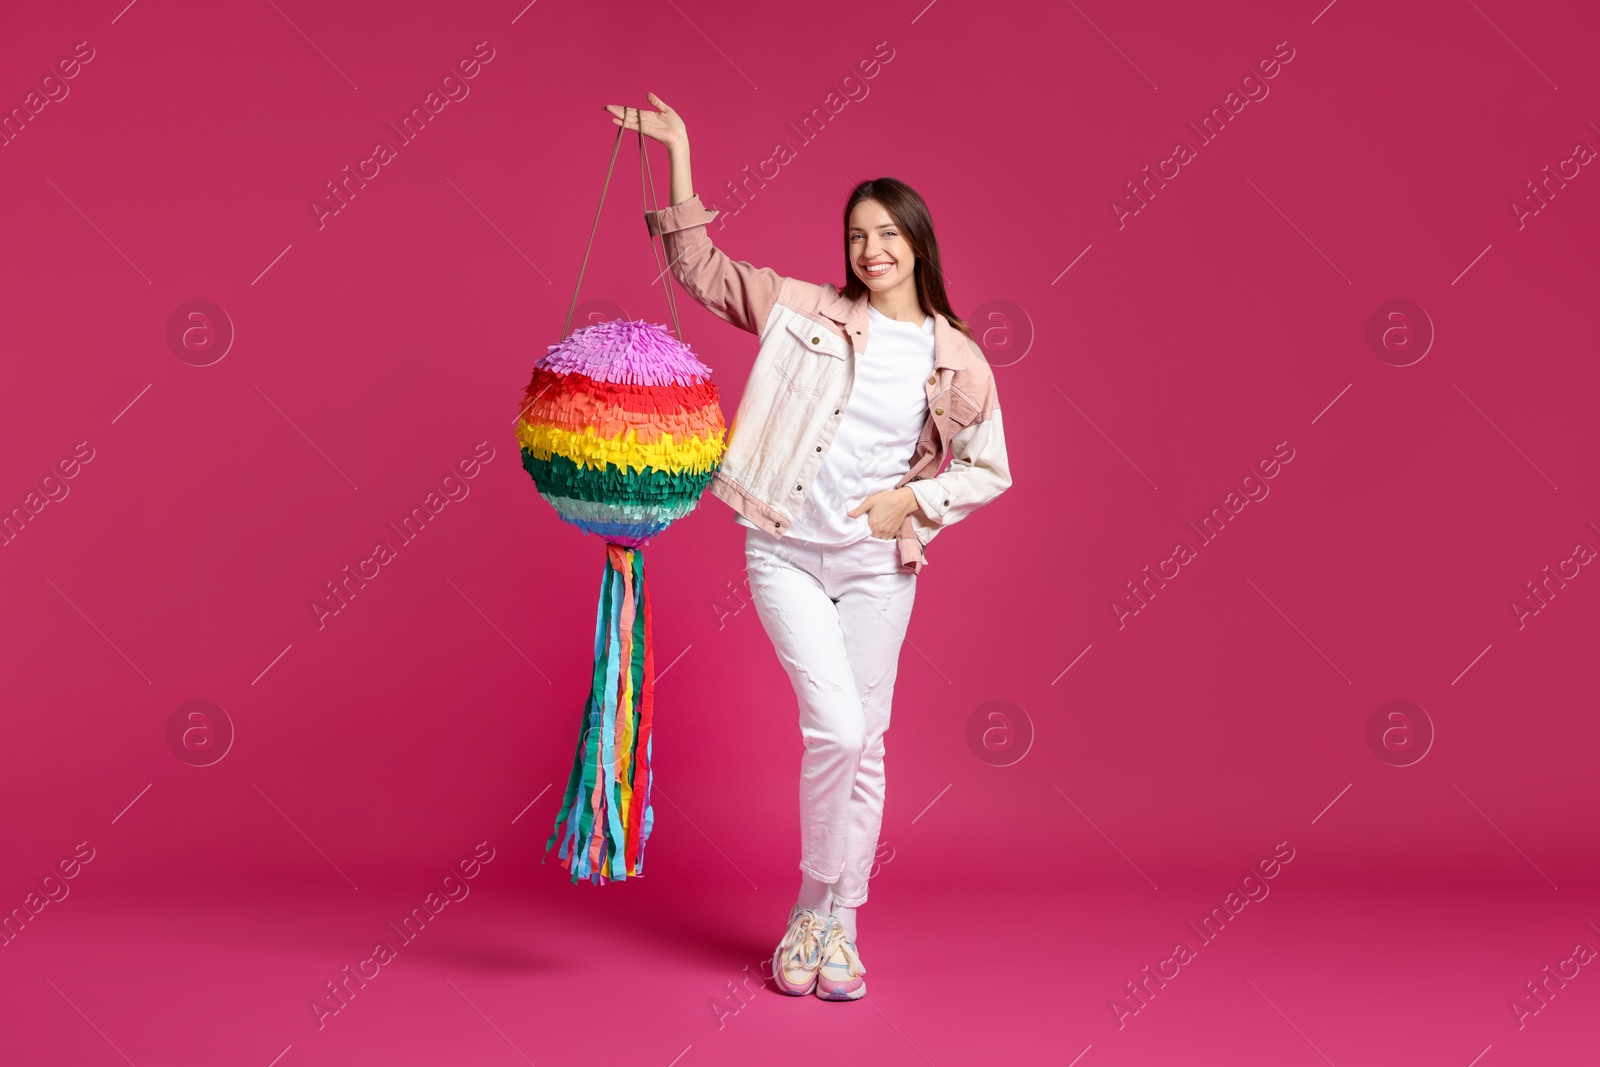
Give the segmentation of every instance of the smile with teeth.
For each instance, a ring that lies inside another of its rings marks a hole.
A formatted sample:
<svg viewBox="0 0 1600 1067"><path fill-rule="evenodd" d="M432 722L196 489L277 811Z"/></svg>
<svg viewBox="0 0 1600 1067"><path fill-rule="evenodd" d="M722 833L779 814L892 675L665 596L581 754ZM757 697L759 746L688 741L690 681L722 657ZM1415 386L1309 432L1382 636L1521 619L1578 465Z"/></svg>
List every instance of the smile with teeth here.
<svg viewBox="0 0 1600 1067"><path fill-rule="evenodd" d="M881 262L863 265L863 272L872 276L880 276L892 270L895 265L893 262Z"/></svg>

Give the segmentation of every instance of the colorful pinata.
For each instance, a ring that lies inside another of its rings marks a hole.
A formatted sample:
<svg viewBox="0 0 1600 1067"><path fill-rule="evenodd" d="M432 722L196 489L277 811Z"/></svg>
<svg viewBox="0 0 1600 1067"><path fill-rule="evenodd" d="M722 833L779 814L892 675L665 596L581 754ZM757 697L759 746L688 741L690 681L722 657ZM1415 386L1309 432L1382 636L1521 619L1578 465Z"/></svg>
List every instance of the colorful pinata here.
<svg viewBox="0 0 1600 1067"><path fill-rule="evenodd" d="M618 319L576 330L536 363L517 428L524 464L539 491L564 520L620 546L641 547L695 507L725 451L725 426L716 387L706 366L662 325Z"/></svg>
<svg viewBox="0 0 1600 1067"><path fill-rule="evenodd" d="M709 368L662 325L620 319L575 330L537 362L516 427L525 469L563 520L602 537L608 546L597 617L594 670L581 733L564 800L546 849L561 839L559 854L575 882L586 877L596 884L642 874L643 850L654 818L650 803L654 662L641 547L694 508L716 470L725 450L725 423Z"/></svg>

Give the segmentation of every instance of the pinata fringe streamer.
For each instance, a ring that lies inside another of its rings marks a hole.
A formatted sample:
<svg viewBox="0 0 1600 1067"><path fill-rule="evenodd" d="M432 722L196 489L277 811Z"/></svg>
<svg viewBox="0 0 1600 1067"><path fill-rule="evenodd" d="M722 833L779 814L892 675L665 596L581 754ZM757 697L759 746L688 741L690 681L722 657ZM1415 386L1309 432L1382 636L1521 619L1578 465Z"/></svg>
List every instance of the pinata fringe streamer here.
<svg viewBox="0 0 1600 1067"><path fill-rule="evenodd" d="M651 628L651 602L646 592L642 550L609 542L597 613L593 675L582 731L556 826L546 844L546 853L560 839L559 854L574 883L586 878L596 885L643 874L643 852L653 824L651 755L655 673Z"/></svg>

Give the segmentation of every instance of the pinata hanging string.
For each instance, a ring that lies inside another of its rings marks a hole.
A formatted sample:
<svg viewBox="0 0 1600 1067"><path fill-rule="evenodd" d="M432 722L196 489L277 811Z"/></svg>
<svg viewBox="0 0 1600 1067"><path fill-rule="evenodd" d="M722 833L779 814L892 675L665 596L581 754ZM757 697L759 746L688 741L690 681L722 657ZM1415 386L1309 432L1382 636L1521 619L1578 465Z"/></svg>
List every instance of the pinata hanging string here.
<svg viewBox="0 0 1600 1067"><path fill-rule="evenodd" d="M669 269L672 264L668 262L663 265L662 261L667 259L664 235L662 239L662 256L656 257L656 242L652 235L650 242L653 260L658 268L657 277L662 280L675 330L679 340L683 342L683 336L676 310L674 296L668 275ZM639 123L639 143L641 166L641 179L644 189L648 191L649 202L646 208L657 214L660 210L656 199L653 178L649 173L648 154L642 129L642 118L635 108L635 113Z"/></svg>
<svg viewBox="0 0 1600 1067"><path fill-rule="evenodd" d="M649 169L648 154L642 129L642 116L638 108L625 108L623 123L619 123L597 210L561 335L564 339L569 333L587 263L597 230L598 224L626 125L627 112L633 110L640 151L642 203L646 211L659 212L659 206ZM653 261L658 269L657 277L662 280L669 311L678 340L683 341L683 335L668 274L671 262L663 263L666 258L664 235L662 239L662 254L657 256L655 235L649 234Z"/></svg>

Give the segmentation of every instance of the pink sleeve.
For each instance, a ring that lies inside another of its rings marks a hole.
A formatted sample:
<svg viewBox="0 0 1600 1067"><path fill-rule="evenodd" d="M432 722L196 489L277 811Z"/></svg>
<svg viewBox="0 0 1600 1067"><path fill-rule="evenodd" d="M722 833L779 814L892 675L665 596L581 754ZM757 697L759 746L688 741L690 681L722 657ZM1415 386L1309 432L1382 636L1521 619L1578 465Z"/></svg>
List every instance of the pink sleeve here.
<svg viewBox="0 0 1600 1067"><path fill-rule="evenodd" d="M672 272L690 295L720 318L752 333L761 334L778 297L784 278L769 268L757 268L747 262L733 260L712 243L705 227L719 213L705 208L696 194L684 202L644 214L650 234L661 234Z"/></svg>

